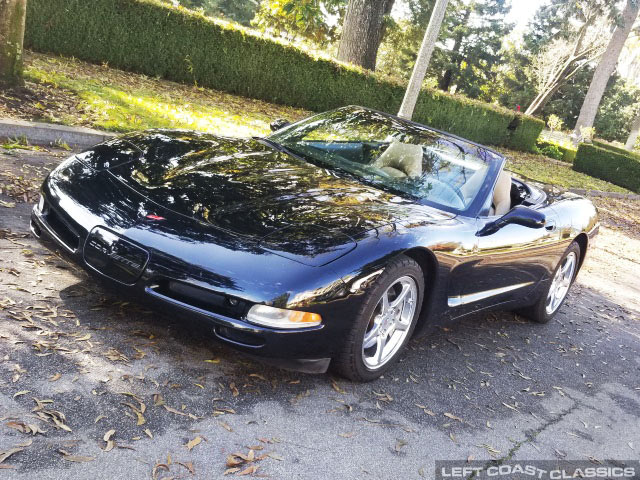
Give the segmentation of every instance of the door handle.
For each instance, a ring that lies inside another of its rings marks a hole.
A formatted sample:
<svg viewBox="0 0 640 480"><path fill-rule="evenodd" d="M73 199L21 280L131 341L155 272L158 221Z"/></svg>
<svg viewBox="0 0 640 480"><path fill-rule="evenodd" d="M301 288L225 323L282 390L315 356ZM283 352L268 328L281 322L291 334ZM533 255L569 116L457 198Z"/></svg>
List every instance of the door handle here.
<svg viewBox="0 0 640 480"><path fill-rule="evenodd" d="M547 220L545 224L545 228L547 231L551 231L551 232L556 230L556 224L555 220Z"/></svg>

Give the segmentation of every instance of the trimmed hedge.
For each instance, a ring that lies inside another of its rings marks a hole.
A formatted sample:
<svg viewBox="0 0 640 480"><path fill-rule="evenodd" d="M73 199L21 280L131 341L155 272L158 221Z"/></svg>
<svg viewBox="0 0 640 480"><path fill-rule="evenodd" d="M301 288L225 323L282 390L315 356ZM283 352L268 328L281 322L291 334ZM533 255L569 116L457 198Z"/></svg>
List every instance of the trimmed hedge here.
<svg viewBox="0 0 640 480"><path fill-rule="evenodd" d="M55 53L97 63L106 63L117 68L186 83L192 83L236 94L315 111L323 111L350 104L355 104L393 113L397 112L404 94L404 86L397 82L325 59L314 57L295 47L258 36L240 27L208 18L194 12L149 0L29 0L28 5L27 24L25 40L27 46L37 51ZM481 143L505 146L522 150L532 150L544 125L543 121L498 107L432 90L424 89L421 95L413 118L417 121Z"/></svg>
<svg viewBox="0 0 640 480"><path fill-rule="evenodd" d="M593 145L583 143L579 146L573 169L610 182L638 193L640 193L640 159L634 156L625 155Z"/></svg>
<svg viewBox="0 0 640 480"><path fill-rule="evenodd" d="M640 155L636 153L627 151L626 149L619 147L603 141L593 140L592 143L594 146L608 150L620 154L634 157L640 159Z"/></svg>

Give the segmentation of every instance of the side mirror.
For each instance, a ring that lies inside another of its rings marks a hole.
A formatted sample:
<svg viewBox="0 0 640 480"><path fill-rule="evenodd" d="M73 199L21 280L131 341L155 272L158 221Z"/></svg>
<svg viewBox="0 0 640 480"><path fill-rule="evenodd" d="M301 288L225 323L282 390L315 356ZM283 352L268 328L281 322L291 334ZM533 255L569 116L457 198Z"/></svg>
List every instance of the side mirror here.
<svg viewBox="0 0 640 480"><path fill-rule="evenodd" d="M277 119L272 122L271 121L270 128L272 132L274 132L286 127L291 124L288 120L284 119Z"/></svg>
<svg viewBox="0 0 640 480"><path fill-rule="evenodd" d="M498 219L485 225L485 226L476 233L477 236L486 236L496 232L505 226L511 224L515 224L536 229L543 228L546 222L546 218L544 214L538 211L525 206L517 206Z"/></svg>

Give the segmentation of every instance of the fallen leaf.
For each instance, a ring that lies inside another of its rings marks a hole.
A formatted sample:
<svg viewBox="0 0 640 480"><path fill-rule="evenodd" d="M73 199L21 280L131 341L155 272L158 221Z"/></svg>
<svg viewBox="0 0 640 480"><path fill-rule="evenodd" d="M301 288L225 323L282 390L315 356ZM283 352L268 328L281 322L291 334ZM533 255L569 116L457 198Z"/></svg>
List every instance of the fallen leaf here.
<svg viewBox="0 0 640 480"><path fill-rule="evenodd" d="M232 396L235 397L236 397L239 395L239 391L236 386L234 382L233 382L231 383L230 383L229 387L232 392Z"/></svg>
<svg viewBox="0 0 640 480"><path fill-rule="evenodd" d="M332 388L337 392L341 394L346 394L346 391L339 386L335 379L330 380L332 384Z"/></svg>
<svg viewBox="0 0 640 480"><path fill-rule="evenodd" d="M94 461L95 459L94 457L84 456L74 455L70 454L64 450L60 449L59 452L63 455L63 459L70 462L75 462L80 463Z"/></svg>
<svg viewBox="0 0 640 480"><path fill-rule="evenodd" d="M447 412L448 413L444 413L444 416L453 420L460 421L458 422L464 423L464 419L463 421L460 417L457 417L457 416Z"/></svg>
<svg viewBox="0 0 640 480"><path fill-rule="evenodd" d="M0 464L2 463L8 458L12 455L21 451L23 451L23 448L12 448L8 450L0 452Z"/></svg>
<svg viewBox="0 0 640 480"><path fill-rule="evenodd" d="M254 465L250 465L242 471L236 474L239 476L243 476L253 474L258 470L258 466Z"/></svg>
<svg viewBox="0 0 640 480"><path fill-rule="evenodd" d="M198 436L186 443L185 445L190 452L193 448L201 443L202 439L200 436Z"/></svg>
<svg viewBox="0 0 640 480"><path fill-rule="evenodd" d="M114 448L115 444L115 442L110 438L115 434L115 430L112 429L105 433L103 439L106 443L106 445L104 449L102 449L106 452L110 451Z"/></svg>

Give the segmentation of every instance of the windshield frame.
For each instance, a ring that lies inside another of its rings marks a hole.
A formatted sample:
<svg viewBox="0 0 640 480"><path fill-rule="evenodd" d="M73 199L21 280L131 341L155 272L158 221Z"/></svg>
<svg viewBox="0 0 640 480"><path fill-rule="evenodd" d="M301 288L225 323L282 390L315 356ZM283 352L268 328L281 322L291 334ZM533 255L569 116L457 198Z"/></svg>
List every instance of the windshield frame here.
<svg viewBox="0 0 640 480"><path fill-rule="evenodd" d="M264 138L268 142L279 146L280 151L299 159L334 171L351 178L370 187L388 191L393 190L394 194L413 202L465 217L476 218L480 216L490 195L493 191L499 175L503 169L507 159L501 154L485 146L446 132L406 119L370 108L357 106L347 106L310 116L274 132ZM445 140L463 149L464 145L473 146L495 157L495 161L488 162L489 167L483 183L473 201L464 209L459 209L424 198L420 198L409 193L375 182L371 182L358 175L319 159L308 156L298 152L294 152L277 142L277 136L295 129L302 123L326 114L343 111L348 112L352 110L366 110L389 118L397 122L435 134Z"/></svg>

